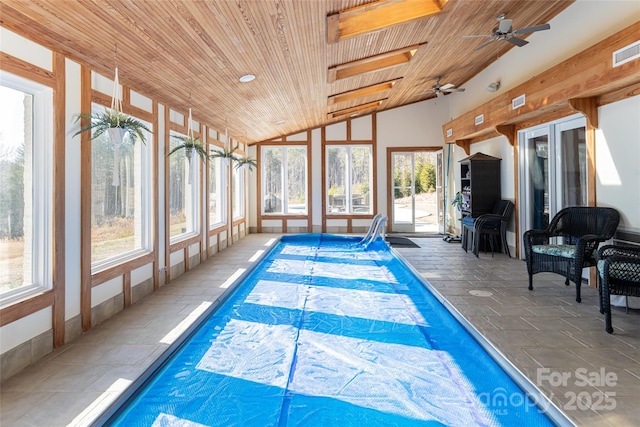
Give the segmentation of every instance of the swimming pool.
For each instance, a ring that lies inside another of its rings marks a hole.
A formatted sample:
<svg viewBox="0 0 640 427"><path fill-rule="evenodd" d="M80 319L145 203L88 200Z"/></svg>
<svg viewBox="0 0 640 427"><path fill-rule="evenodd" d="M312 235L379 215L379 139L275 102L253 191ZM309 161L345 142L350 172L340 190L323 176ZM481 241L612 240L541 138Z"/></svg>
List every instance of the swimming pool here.
<svg viewBox="0 0 640 427"><path fill-rule="evenodd" d="M277 426L448 425L455 426L488 425L555 425L534 402L555 417L555 423L568 423L555 408L525 386L523 390L475 339L425 286L423 282L379 240L364 250L356 244L356 238L327 235L286 236L219 307L211 313L175 353L123 406L99 419L98 424L130 426Z"/></svg>

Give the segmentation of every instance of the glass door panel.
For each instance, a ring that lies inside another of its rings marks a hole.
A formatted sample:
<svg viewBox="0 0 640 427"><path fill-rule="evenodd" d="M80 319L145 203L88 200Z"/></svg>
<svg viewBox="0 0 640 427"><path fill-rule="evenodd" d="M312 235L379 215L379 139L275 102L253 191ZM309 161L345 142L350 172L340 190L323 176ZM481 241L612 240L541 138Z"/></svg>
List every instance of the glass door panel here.
<svg viewBox="0 0 640 427"><path fill-rule="evenodd" d="M393 190L393 202L392 227L393 231L410 232L414 232L415 216L415 205L414 188L415 184L414 167L414 158L413 153L393 153L392 158Z"/></svg>

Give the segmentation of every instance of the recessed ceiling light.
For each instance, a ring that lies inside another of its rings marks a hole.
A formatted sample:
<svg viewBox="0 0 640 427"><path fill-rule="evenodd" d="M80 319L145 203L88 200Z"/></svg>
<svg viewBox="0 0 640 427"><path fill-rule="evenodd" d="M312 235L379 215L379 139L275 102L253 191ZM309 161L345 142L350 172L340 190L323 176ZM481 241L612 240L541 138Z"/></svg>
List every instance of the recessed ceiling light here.
<svg viewBox="0 0 640 427"><path fill-rule="evenodd" d="M256 77L255 75L251 74L247 74L242 76L239 78L239 81L245 83L253 81Z"/></svg>

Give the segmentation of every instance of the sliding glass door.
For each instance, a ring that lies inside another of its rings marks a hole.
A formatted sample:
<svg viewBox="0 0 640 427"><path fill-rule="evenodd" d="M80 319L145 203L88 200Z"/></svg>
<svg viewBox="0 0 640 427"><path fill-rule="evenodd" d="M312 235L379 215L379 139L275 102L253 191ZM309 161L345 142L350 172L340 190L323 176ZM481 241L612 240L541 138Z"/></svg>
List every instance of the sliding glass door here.
<svg viewBox="0 0 640 427"><path fill-rule="evenodd" d="M530 229L542 229L548 226L550 219L561 209L568 206L587 206L587 168L586 145L586 124L583 116L546 124L532 129L524 130L519 133L520 162L520 189L520 229L522 233Z"/></svg>

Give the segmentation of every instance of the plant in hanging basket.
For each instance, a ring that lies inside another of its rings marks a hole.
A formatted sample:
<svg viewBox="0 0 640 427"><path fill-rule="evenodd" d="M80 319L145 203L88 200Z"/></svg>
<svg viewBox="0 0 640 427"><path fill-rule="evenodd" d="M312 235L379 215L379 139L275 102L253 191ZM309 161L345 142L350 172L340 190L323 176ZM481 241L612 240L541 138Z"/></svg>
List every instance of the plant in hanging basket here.
<svg viewBox="0 0 640 427"><path fill-rule="evenodd" d="M204 147L197 137L185 136L177 135L179 136L173 136L171 137L181 141L181 144L173 148L168 154L168 157L180 151L184 151L186 157L190 160L194 152L195 153L198 154L202 161L205 161L207 157L207 153Z"/></svg>
<svg viewBox="0 0 640 427"><path fill-rule="evenodd" d="M235 158L236 164L235 166L237 170L241 167L244 167L251 171L254 169L252 168L257 168L257 161L248 157L243 157L241 158Z"/></svg>
<svg viewBox="0 0 640 427"><path fill-rule="evenodd" d="M73 135L75 136L87 131L94 131L91 139L96 138L105 133L108 133L112 143L117 144L121 143L125 135L129 134L133 141L136 136L145 144L146 139L143 131L151 132L144 123L128 115L113 109L105 108L105 111L101 113L82 113L77 115L76 122L82 118L87 118L91 119L89 124L83 127ZM120 140L114 140L114 138L119 134Z"/></svg>

